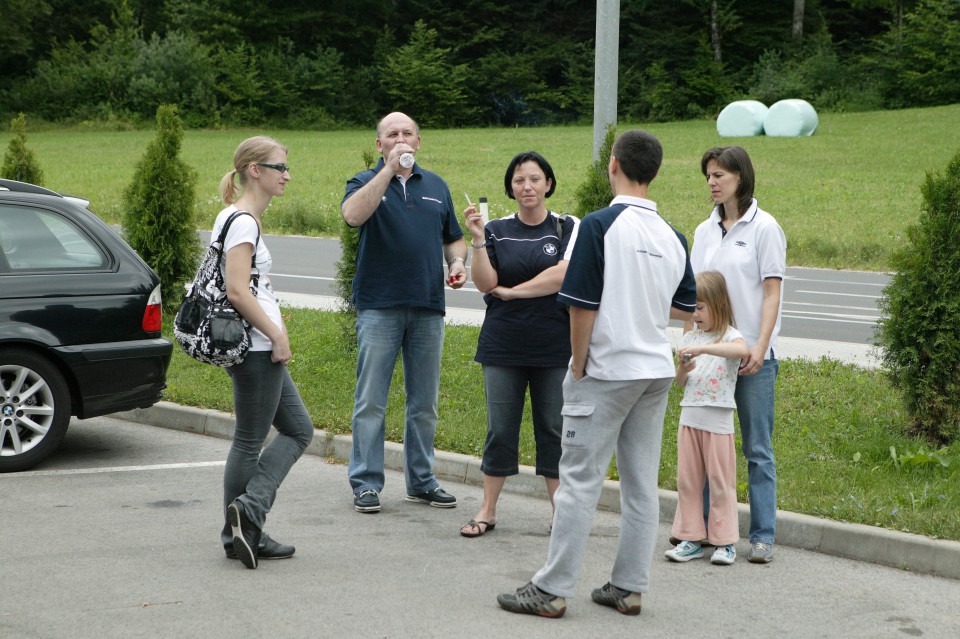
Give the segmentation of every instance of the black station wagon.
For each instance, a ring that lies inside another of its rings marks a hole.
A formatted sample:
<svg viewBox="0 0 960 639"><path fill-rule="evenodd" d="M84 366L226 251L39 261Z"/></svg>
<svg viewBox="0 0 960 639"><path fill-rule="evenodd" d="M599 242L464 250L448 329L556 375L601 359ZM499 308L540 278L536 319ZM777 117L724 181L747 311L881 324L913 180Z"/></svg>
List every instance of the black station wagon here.
<svg viewBox="0 0 960 639"><path fill-rule="evenodd" d="M113 230L87 209L89 202L25 183L0 179L0 472L22 471L35 465L59 447L72 415L82 419L152 405L161 398L173 344L161 336L161 298L159 277Z"/></svg>

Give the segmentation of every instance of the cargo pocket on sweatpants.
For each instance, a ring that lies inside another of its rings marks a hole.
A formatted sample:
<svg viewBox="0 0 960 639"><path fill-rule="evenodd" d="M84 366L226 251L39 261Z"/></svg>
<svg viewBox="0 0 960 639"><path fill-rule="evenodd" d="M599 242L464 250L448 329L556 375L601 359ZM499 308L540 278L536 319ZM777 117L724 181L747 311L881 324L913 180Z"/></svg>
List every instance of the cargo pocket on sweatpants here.
<svg viewBox="0 0 960 639"><path fill-rule="evenodd" d="M579 403L565 403L560 411L563 417L563 427L562 446L581 447L588 445L586 441L589 431L588 429L595 409L595 405Z"/></svg>

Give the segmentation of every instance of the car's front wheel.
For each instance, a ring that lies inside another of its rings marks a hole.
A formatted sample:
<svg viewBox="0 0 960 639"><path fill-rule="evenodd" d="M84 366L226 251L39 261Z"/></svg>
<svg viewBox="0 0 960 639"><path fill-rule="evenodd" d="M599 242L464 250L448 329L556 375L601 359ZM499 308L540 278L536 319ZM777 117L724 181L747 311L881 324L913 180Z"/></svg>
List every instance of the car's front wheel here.
<svg viewBox="0 0 960 639"><path fill-rule="evenodd" d="M57 449L65 434L70 420L70 398L68 386L63 376L55 366L42 356L27 350L13 348L0 350L0 472L16 472L31 468Z"/></svg>

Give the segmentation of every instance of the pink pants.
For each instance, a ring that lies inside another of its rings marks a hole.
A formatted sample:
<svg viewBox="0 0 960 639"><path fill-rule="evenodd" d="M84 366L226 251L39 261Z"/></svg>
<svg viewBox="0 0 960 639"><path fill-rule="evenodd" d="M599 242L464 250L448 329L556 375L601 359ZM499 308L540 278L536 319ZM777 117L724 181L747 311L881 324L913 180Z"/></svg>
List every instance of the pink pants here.
<svg viewBox="0 0 960 639"><path fill-rule="evenodd" d="M715 546L734 544L739 538L736 482L735 434L718 434L681 425L678 432L678 466L677 471L678 503L671 535L679 539L698 542L705 539ZM705 478L709 480L709 531L705 525L703 511L703 493Z"/></svg>

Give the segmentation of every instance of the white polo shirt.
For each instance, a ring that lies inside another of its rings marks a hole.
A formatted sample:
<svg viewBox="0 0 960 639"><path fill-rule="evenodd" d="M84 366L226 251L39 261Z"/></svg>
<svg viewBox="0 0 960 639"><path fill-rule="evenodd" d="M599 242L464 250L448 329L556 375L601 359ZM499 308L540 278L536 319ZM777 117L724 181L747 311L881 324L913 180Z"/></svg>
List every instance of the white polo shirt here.
<svg viewBox="0 0 960 639"><path fill-rule="evenodd" d="M578 236L558 299L562 303L597 311L588 349L586 374L600 380L629 380L673 377L675 372L671 346L666 331L671 306L692 312L696 306L695 283L688 256L685 238L659 216L654 202L636 197L617 196L609 207L589 214L580 223Z"/></svg>
<svg viewBox="0 0 960 639"><path fill-rule="evenodd" d="M746 212L724 235L717 206L708 218L696 228L691 256L691 262L695 273L711 270L718 271L724 275L734 311L736 325L750 348L759 340L763 294L763 280L772 277L784 279L786 269L786 238L782 229L772 216L759 208L755 198ZM765 358L775 357L774 348L780 331L783 291L781 286L777 317Z"/></svg>

